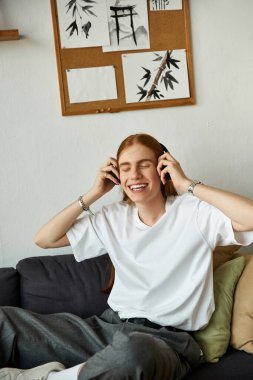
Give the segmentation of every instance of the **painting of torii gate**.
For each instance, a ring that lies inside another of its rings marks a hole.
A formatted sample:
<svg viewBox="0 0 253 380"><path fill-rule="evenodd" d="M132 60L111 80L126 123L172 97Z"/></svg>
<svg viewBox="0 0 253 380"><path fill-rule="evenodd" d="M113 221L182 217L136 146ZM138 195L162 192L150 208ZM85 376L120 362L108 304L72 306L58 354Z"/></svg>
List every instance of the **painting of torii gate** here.
<svg viewBox="0 0 253 380"><path fill-rule="evenodd" d="M114 51L144 49L148 49L150 48L148 20L147 1L145 0L107 0L110 41L110 46L103 46L103 52Z"/></svg>

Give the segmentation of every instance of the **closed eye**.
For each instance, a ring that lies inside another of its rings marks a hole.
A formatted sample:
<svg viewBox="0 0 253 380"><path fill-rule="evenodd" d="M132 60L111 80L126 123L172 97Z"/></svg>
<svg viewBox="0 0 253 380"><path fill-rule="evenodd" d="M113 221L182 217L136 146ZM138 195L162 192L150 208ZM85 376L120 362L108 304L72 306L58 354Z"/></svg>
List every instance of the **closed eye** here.
<svg viewBox="0 0 253 380"><path fill-rule="evenodd" d="M130 167L123 167L125 168L121 168L120 171L122 172L126 172L130 170Z"/></svg>

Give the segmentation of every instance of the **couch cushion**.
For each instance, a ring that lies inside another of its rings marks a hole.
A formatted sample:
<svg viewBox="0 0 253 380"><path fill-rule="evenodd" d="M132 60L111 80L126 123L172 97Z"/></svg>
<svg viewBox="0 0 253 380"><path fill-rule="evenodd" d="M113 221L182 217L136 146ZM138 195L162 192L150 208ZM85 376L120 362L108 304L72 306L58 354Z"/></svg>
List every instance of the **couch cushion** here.
<svg viewBox="0 0 253 380"><path fill-rule="evenodd" d="M15 268L0 268L0 306L20 306L20 301L19 280L19 275Z"/></svg>
<svg viewBox="0 0 253 380"><path fill-rule="evenodd" d="M234 304L232 322L232 326L231 345L235 348L246 351L247 352L253 354L253 295L252 291L253 285L253 257L251 256L247 261L246 266L238 283L237 286L234 299Z"/></svg>
<svg viewBox="0 0 253 380"><path fill-rule="evenodd" d="M94 314L98 315L108 307L107 302L108 295L101 292L101 288L105 288L110 270L110 261L107 254L95 259L91 259L78 263L72 254L70 255L46 256L26 258L18 262L17 269L20 273L21 307L43 314L61 312L70 312L82 317L87 317Z"/></svg>
<svg viewBox="0 0 253 380"><path fill-rule="evenodd" d="M215 270L220 266L226 262L234 258L234 256L235 252L239 250L240 246L236 245L232 245L228 246L218 246L214 249L213 254L213 269Z"/></svg>
<svg viewBox="0 0 253 380"><path fill-rule="evenodd" d="M198 341L204 353L205 358L209 362L217 362L220 357L224 355L229 345L231 332L230 331L230 326L232 313L234 290L245 265L245 261L242 256L227 262L219 267L214 274L214 288L215 310L207 327L193 334L195 338Z"/></svg>

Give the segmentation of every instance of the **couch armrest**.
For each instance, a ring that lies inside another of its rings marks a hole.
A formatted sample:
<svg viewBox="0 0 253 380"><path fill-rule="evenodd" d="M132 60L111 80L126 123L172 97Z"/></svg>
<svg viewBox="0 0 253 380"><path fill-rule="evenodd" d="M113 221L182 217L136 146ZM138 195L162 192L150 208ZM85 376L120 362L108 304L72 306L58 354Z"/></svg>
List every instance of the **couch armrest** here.
<svg viewBox="0 0 253 380"><path fill-rule="evenodd" d="M20 285L18 272L13 268L0 268L0 306L20 306L20 289L19 285Z"/></svg>

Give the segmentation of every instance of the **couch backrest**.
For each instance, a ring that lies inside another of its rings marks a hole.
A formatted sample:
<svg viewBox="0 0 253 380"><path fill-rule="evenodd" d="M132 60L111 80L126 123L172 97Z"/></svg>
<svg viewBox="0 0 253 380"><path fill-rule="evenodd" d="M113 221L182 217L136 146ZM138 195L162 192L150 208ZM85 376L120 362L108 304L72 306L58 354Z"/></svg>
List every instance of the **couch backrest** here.
<svg viewBox="0 0 253 380"><path fill-rule="evenodd" d="M110 270L110 260L107 254L98 258L86 260L79 263L75 260L73 254L68 255L48 256L25 258L18 263L17 267L20 277L20 283L21 307L35 312L47 314L47 313L70 312L84 318L94 314L98 315L108 307L107 302L108 295L101 292L102 288L106 287Z"/></svg>
<svg viewBox="0 0 253 380"><path fill-rule="evenodd" d="M107 285L111 267L111 263L107 254L97 258L86 260L80 263L76 262L73 255L43 256L26 258L20 261L17 265L17 269L11 268L0 268L0 306L20 306L35 312L42 313L71 312L82 317L86 317L94 314L99 315L108 307L107 302L108 294L102 293L101 289ZM239 246L232 246L217 248L214 253L214 270L224 262L235 257L234 253Z"/></svg>

